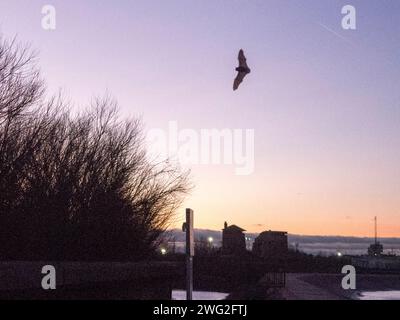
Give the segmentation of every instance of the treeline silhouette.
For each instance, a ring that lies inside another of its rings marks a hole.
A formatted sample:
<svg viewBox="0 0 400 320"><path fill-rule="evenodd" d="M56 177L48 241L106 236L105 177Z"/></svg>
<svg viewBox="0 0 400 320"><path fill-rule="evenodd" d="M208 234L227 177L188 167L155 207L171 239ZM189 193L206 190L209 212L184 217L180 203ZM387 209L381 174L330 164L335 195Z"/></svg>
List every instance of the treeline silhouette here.
<svg viewBox="0 0 400 320"><path fill-rule="evenodd" d="M189 191L188 174L166 161L154 164L147 158L140 120L123 121L118 118L117 105L111 98L96 99L88 109L75 115L61 97L46 98L46 89L36 65L35 56L28 47L19 45L14 39L10 41L0 38L0 260L77 260L88 261L139 260L148 257L157 246L160 237L167 227L183 197Z"/></svg>

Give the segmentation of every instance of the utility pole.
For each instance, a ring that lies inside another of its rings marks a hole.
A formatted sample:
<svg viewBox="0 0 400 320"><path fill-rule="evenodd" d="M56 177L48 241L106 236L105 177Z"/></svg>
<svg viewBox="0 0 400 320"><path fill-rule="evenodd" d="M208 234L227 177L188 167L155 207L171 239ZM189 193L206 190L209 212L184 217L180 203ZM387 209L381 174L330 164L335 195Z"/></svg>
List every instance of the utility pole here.
<svg viewBox="0 0 400 320"><path fill-rule="evenodd" d="M193 267L194 245L194 222L193 224L194 217L194 213L192 209L186 209L186 221L183 225L183 231L186 232L186 278L187 296L187 300L192 300L193 298L192 293L193 295Z"/></svg>
<svg viewBox="0 0 400 320"><path fill-rule="evenodd" d="M376 215L374 219L375 221L375 244L377 244L377 219Z"/></svg>

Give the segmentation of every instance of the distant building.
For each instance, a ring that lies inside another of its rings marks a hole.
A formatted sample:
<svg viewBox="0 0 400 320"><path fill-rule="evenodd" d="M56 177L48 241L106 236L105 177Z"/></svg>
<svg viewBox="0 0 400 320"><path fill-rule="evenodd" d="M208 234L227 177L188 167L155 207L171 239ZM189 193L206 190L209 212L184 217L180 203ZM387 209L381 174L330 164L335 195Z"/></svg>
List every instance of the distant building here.
<svg viewBox="0 0 400 320"><path fill-rule="evenodd" d="M262 258L269 259L274 259L281 258L285 257L288 251L288 241L287 232L275 231L265 231L260 234L255 240L253 247L253 253L258 256Z"/></svg>
<svg viewBox="0 0 400 320"><path fill-rule="evenodd" d="M225 222L223 231L222 236L222 249L225 254L241 254L246 252L246 243L245 236L244 232L245 230L235 225L228 226L227 222Z"/></svg>
<svg viewBox="0 0 400 320"><path fill-rule="evenodd" d="M368 249L368 255L371 256L381 256L383 253L383 245L381 243L377 242L375 243L370 245Z"/></svg>
<svg viewBox="0 0 400 320"><path fill-rule="evenodd" d="M375 224L375 239L374 243L369 246L368 251L368 255L371 256L381 256L383 253L383 246L382 244L378 242L377 229L377 217L374 218Z"/></svg>
<svg viewBox="0 0 400 320"><path fill-rule="evenodd" d="M369 246L368 251L368 255L356 256L351 256L351 264L359 270L368 272L373 273L375 272L380 273L394 273L398 274L400 271L400 258L399 256L384 254L384 249L382 244L378 241L377 222L377 217L375 217L375 239L374 243Z"/></svg>

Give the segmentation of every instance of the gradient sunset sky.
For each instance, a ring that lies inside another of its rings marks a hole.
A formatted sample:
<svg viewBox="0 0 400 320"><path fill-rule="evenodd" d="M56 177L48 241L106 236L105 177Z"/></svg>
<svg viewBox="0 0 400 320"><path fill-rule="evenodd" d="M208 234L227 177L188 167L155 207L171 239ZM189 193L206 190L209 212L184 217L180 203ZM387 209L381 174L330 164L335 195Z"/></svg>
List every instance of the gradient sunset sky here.
<svg viewBox="0 0 400 320"><path fill-rule="evenodd" d="M183 206L195 209L195 227L221 230L225 221L239 225L248 231L283 230L296 234L373 236L373 216L379 216L380 236L400 236L400 4L398 0L363 1L277 0L160 1L38 0L0 0L0 30L4 37L18 36L19 41L28 42L39 51L40 67L51 92L56 94L61 87L65 97L74 102L77 108L86 106L94 96L108 92L119 101L122 117L142 116L146 129L167 127L170 121L177 121L180 128L207 129L255 129L255 172L248 176L235 176L233 166L215 165L192 165L192 179L196 187ZM239 48L245 49L252 72L237 92L231 91ZM357 8L357 30L342 30L341 25L341 8L349 3ZM41 29L42 5L54 5L57 11L57 28L54 32Z"/></svg>

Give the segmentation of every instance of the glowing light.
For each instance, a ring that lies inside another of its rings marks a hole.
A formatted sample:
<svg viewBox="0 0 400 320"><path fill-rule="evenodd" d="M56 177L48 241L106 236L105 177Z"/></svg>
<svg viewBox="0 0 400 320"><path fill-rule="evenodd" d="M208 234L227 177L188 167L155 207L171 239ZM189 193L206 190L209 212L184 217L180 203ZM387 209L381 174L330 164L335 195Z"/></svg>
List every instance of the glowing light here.
<svg viewBox="0 0 400 320"><path fill-rule="evenodd" d="M338 252L337 255L338 257L342 257L342 253L340 252Z"/></svg>
<svg viewBox="0 0 400 320"><path fill-rule="evenodd" d="M215 240L211 237L208 237L208 242L211 243Z"/></svg>
<svg viewBox="0 0 400 320"><path fill-rule="evenodd" d="M161 252L162 255L166 255L167 253L167 251L164 247L163 249L162 247Z"/></svg>

